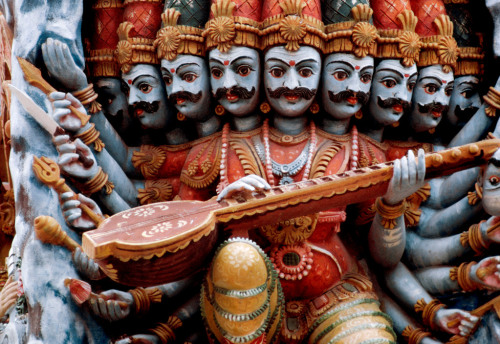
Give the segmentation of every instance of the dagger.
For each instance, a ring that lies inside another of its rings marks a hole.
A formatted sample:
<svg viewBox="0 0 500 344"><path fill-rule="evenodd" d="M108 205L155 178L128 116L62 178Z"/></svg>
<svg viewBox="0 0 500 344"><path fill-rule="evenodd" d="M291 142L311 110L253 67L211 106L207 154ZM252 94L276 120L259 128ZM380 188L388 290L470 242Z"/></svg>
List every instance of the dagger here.
<svg viewBox="0 0 500 344"><path fill-rule="evenodd" d="M11 84L8 84L9 88L12 94L14 94L23 107L37 123L41 126L53 137L66 134L66 131L61 127L58 124L54 119L37 104L23 91ZM82 151L77 149L76 153L79 155L79 161L82 162L83 166L87 168L92 166L94 162L93 160L85 156Z"/></svg>

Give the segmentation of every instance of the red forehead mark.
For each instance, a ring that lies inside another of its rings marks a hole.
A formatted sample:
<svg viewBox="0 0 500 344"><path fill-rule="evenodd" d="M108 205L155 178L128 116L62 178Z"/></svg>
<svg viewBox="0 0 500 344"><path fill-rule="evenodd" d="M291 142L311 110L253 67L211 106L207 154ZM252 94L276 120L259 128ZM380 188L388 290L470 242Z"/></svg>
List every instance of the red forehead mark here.
<svg viewBox="0 0 500 344"><path fill-rule="evenodd" d="M444 80L443 81L442 79L442 83L445 84L448 82Z"/></svg>
<svg viewBox="0 0 500 344"><path fill-rule="evenodd" d="M294 60L290 60L289 63L290 66L295 66L295 64L296 64Z"/></svg>
<svg viewBox="0 0 500 344"><path fill-rule="evenodd" d="M173 68L172 67L170 71L172 72L170 73L175 73L175 69Z"/></svg>
<svg viewBox="0 0 500 344"><path fill-rule="evenodd" d="M358 70L360 69L360 66L355 66L355 69Z"/></svg>
<svg viewBox="0 0 500 344"><path fill-rule="evenodd" d="M132 80L130 79L128 80L127 81L129 85L132 84Z"/></svg>
<svg viewBox="0 0 500 344"><path fill-rule="evenodd" d="M229 65L229 61L227 60L225 60L224 63L225 66L228 66Z"/></svg>
<svg viewBox="0 0 500 344"><path fill-rule="evenodd" d="M404 74L405 78L408 78L409 76L409 74Z"/></svg>

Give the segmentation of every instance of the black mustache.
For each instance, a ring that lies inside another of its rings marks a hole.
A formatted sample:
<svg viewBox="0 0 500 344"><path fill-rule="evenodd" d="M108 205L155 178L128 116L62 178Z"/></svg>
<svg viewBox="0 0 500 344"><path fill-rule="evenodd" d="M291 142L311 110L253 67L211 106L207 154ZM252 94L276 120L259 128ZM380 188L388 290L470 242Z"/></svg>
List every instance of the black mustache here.
<svg viewBox="0 0 500 344"><path fill-rule="evenodd" d="M466 121L470 119L478 110L480 108L473 106L468 107L464 109L462 109L458 104L455 109L455 114L460 121Z"/></svg>
<svg viewBox="0 0 500 344"><path fill-rule="evenodd" d="M275 90L267 89L270 97L273 98L279 98L284 94L292 96L296 96L301 97L307 100L309 100L313 98L316 94L316 89L311 90L307 88L303 87L298 87L292 90L287 87L280 87Z"/></svg>
<svg viewBox="0 0 500 344"><path fill-rule="evenodd" d="M218 100L222 98L229 92L234 95L238 96L241 99L249 99L253 97L256 91L254 86L250 91L243 87L238 86L234 86L230 88L223 87L217 89L214 95L214 99Z"/></svg>
<svg viewBox="0 0 500 344"><path fill-rule="evenodd" d="M328 91L329 98L332 102L337 103L343 102L349 98L355 97L358 101L359 103L363 105L367 103L369 99L370 94L362 91L355 92L351 90L346 90L336 93L331 92L333 91Z"/></svg>
<svg viewBox="0 0 500 344"><path fill-rule="evenodd" d="M418 108L420 113L438 112L445 113L449 111L449 107L448 105L444 105L440 103L434 102L427 104L422 104L418 103Z"/></svg>
<svg viewBox="0 0 500 344"><path fill-rule="evenodd" d="M135 113L136 108L137 109L141 109L148 113L153 113L157 111L158 111L160 102L159 101L155 101L151 103L144 101L140 101L138 102L133 104L129 106L131 113Z"/></svg>
<svg viewBox="0 0 500 344"><path fill-rule="evenodd" d="M379 95L377 102L378 105L383 108L391 108L395 105L400 105L404 108L403 109L404 112L408 111L410 107L410 103L399 98L389 98L384 100Z"/></svg>
<svg viewBox="0 0 500 344"><path fill-rule="evenodd" d="M196 94L190 92L184 91L181 91L174 93L169 96L169 100L174 103L176 103L178 98L182 98L194 103L198 102L202 97L202 91L201 91Z"/></svg>

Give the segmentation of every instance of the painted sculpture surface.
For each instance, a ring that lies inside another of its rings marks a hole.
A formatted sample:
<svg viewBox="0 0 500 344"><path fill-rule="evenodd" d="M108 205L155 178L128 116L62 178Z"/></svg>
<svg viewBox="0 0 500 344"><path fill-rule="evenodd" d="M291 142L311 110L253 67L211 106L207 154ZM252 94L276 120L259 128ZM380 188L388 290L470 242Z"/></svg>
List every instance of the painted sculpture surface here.
<svg viewBox="0 0 500 344"><path fill-rule="evenodd" d="M495 121L500 104L500 85L497 68L499 30L497 1L483 1L474 6L466 0L98 0L87 2L64 0L40 3L18 0L0 2L0 10L6 18L0 44L0 56L10 56L10 63L1 65L2 163L10 168L1 171L2 187L0 257L7 258L4 270L0 263L0 343L426 343L493 343L499 341L500 239L498 196L500 129Z"/></svg>

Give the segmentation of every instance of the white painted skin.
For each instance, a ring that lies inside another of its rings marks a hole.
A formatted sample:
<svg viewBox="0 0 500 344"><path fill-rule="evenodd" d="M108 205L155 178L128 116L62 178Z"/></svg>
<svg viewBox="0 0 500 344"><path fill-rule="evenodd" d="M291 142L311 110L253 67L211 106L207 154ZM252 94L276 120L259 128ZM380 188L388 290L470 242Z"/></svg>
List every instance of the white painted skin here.
<svg viewBox="0 0 500 344"><path fill-rule="evenodd" d="M453 89L453 83L454 79L452 70L446 73L443 69L441 65L434 65L422 68L419 72L412 99L412 110L410 116L410 125L415 132L422 132L437 127L441 120L444 113L437 111L420 112L419 105L425 105L433 102L448 106L450 101L450 97Z"/></svg>
<svg viewBox="0 0 500 344"><path fill-rule="evenodd" d="M213 95L221 88L225 88L230 89L235 86L244 87L247 91L256 90L251 98L247 99L243 99L230 92L217 101L231 114L238 117L242 117L254 112L259 103L261 66L260 63L260 56L258 51L249 47L232 46L229 51L224 53L215 48L209 52L210 81Z"/></svg>
<svg viewBox="0 0 500 344"><path fill-rule="evenodd" d="M500 56L500 0L486 0L485 3L486 6L490 12L493 20L494 26L494 33L493 37L494 39L493 44L493 48L495 56L498 57Z"/></svg>
<svg viewBox="0 0 500 344"><path fill-rule="evenodd" d="M387 126L399 121L403 114L403 110L401 107L383 108L378 105L378 98L385 100L392 98L400 99L407 102L411 102L412 94L417 78L417 69L415 65L409 67L403 66L399 60L393 59L381 60L375 69L372 82L370 98L368 107L370 115L375 122L383 126Z"/></svg>
<svg viewBox="0 0 500 344"><path fill-rule="evenodd" d="M181 113L187 117L196 121L203 121L210 116L210 99L211 101L209 78L208 68L205 61L202 57L191 55L183 54L177 56L174 60L170 61L165 59L161 60L161 72L166 88L167 95L170 96L179 92L188 92L193 94L197 94L201 92L201 99L196 102L192 102L185 98L180 98L173 104L177 109Z"/></svg>
<svg viewBox="0 0 500 344"><path fill-rule="evenodd" d="M159 102L158 110L154 112L147 112L141 109L138 109L129 115L137 117L144 128L162 129L166 127L169 121L169 113L167 107L167 101L163 81L162 83L161 75L157 67L153 65L143 64L137 64L132 67L128 73L122 73L122 79L127 88L128 86L128 102L129 106L142 101L150 103Z"/></svg>
<svg viewBox="0 0 500 344"><path fill-rule="evenodd" d="M478 182L483 188L483 193L482 202L484 210L489 214L493 216L500 216L500 167L495 166L491 161L486 167L483 174L479 176ZM494 159L500 161L500 150L497 150L491 159Z"/></svg>
<svg viewBox="0 0 500 344"><path fill-rule="evenodd" d="M299 87L303 87L309 90L317 90L319 84L321 73L321 58L319 52L315 49L311 47L305 46L294 52L290 52L282 46L269 48L265 55L264 80L264 85L267 98L271 106L280 116L287 117L298 117L302 116L314 100L314 97L308 100L302 97L282 95L278 98L273 98L269 96L269 90L273 91L281 87L286 87L293 90Z"/></svg>
<svg viewBox="0 0 500 344"><path fill-rule="evenodd" d="M342 91L350 90L355 93L360 92L368 93L370 91L372 78L374 69L374 62L372 57L368 56L363 58L359 58L351 54L341 53L329 54L324 61L324 66L322 72L322 102L324 110L333 118L339 120L348 119L361 109L362 105L355 97L350 98L339 103L333 102L329 96L329 92L336 94Z"/></svg>

